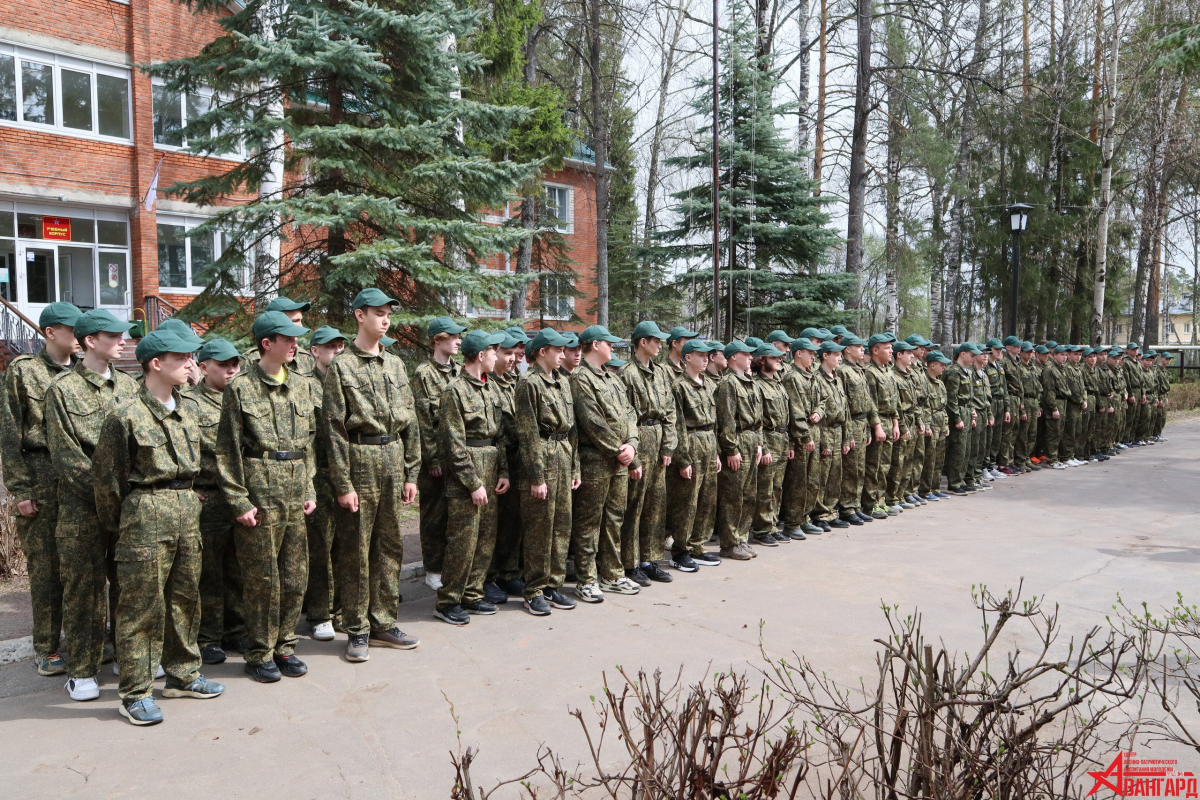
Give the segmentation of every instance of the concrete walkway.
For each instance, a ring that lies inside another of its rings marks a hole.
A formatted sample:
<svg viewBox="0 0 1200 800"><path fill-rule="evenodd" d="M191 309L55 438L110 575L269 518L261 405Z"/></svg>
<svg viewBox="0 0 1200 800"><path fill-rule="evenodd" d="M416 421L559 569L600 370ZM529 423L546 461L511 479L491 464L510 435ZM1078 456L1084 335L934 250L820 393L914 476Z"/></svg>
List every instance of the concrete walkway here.
<svg viewBox="0 0 1200 800"><path fill-rule="evenodd" d="M1119 592L1130 602L1170 603L1178 590L1194 596L1200 553L1198 504L1200 421L1170 426L1170 443L1138 449L1102 464L999 481L993 491L936 503L891 519L767 550L751 563L728 562L627 597L611 596L602 604L534 619L512 601L499 614L456 629L434 620L430 592L415 583L406 584L401 626L423 639L419 651L373 651L370 662L354 666L341 660L344 638L325 644L303 639L298 653L312 669L306 678L265 686L248 681L237 658L207 673L228 685L226 695L213 701L161 700L167 722L144 730L129 725L117 715L116 679L105 669L100 700L77 704L66 698L61 679L37 677L28 661L0 667L0 781L5 798L64 796L205 798L280 795L299 798L446 797L454 779L447 753L457 745L448 699L461 719L462 743L483 749L474 771L477 785L520 774L533 764L539 743L552 744L569 763L586 755L583 737L568 711L581 706L590 720L589 696L598 694L604 670L658 668L694 679L718 669L746 669L758 664L759 620L769 653L784 655L795 649L848 684L873 670L875 638L886 633L880 603L922 609L927 636L964 649L978 644L979 616L970 603L971 586L982 583L1000 592L1025 580L1025 596L1043 595L1060 606L1064 631L1078 634L1103 621Z"/></svg>

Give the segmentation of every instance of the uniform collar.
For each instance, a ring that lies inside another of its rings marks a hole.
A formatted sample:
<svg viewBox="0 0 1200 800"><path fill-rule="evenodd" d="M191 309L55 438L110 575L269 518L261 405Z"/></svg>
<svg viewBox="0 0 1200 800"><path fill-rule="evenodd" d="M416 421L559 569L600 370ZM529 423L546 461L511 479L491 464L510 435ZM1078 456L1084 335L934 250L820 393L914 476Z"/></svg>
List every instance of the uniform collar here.
<svg viewBox="0 0 1200 800"><path fill-rule="evenodd" d="M81 359L74 364L72 369L87 381L98 388L102 387L108 383L113 382L115 375L115 369L110 361L109 366L109 378L105 378L98 373L84 366Z"/></svg>
<svg viewBox="0 0 1200 800"><path fill-rule="evenodd" d="M585 369L602 378L606 376L607 372L604 368L597 369L590 364L586 359L582 359L578 369Z"/></svg>
<svg viewBox="0 0 1200 800"><path fill-rule="evenodd" d="M438 370L445 373L455 374L460 368L458 364L451 359L448 363L444 365L439 362L431 355L428 361Z"/></svg>
<svg viewBox="0 0 1200 800"><path fill-rule="evenodd" d="M378 359L382 360L386 349L381 346L379 354L371 354L360 348L351 340L346 346L343 351L352 353L360 358L365 360L374 359Z"/></svg>
<svg viewBox="0 0 1200 800"><path fill-rule="evenodd" d="M157 421L161 421L167 417L177 414L180 404L180 397L177 389L172 389L172 396L175 401L175 411L169 411L158 398L153 395L143 383L139 391L139 397Z"/></svg>
<svg viewBox="0 0 1200 800"><path fill-rule="evenodd" d="M484 374L481 379L474 376L469 372L464 369L460 373L459 377L465 380L476 387L485 387L488 380L488 375Z"/></svg>
<svg viewBox="0 0 1200 800"><path fill-rule="evenodd" d="M51 359L44 348L38 355L48 368L56 372L61 372L72 369L77 360L72 356L69 364L63 365Z"/></svg>
<svg viewBox="0 0 1200 800"><path fill-rule="evenodd" d="M220 392L212 388L202 379L199 385L201 394L207 399L218 405L221 405L223 398L223 392Z"/></svg>
<svg viewBox="0 0 1200 800"><path fill-rule="evenodd" d="M278 381L273 377L267 374L261 365L261 361L257 361L253 366L254 374L263 384L270 386L282 386L287 384L291 379L294 371L288 368L283 382Z"/></svg>

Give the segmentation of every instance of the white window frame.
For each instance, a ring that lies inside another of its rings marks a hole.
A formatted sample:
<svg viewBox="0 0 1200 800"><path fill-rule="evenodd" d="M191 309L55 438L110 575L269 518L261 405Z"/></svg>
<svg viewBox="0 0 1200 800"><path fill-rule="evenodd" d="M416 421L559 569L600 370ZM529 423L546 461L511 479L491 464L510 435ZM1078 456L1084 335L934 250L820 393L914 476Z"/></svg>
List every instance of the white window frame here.
<svg viewBox="0 0 1200 800"><path fill-rule="evenodd" d="M554 273L542 276L538 281L539 299L539 308L542 312L542 318L549 320L568 320L572 318L575 309L574 282L574 275L565 273ZM550 281L564 281L572 291L567 297L563 298L561 289L557 287L555 293L544 292ZM548 302L552 296L555 300L555 311L562 312L562 305L565 300L568 314L552 313Z"/></svg>
<svg viewBox="0 0 1200 800"><path fill-rule="evenodd" d="M543 183L543 188L547 190L551 189L564 191L565 200L565 219L560 219L558 225L554 226L557 231L564 234L574 234L574 188L566 184L550 183ZM545 227L550 227L548 218L545 222ZM549 205L547 192L547 200L546 205Z"/></svg>
<svg viewBox="0 0 1200 800"><path fill-rule="evenodd" d="M199 157L235 161L245 161L245 144L239 141L236 152L220 154L211 153L202 155ZM174 145L154 140L154 149L164 151L189 153L187 139L181 135L183 141L183 145ZM187 94L180 93L180 103L179 114L185 128L188 124L187 111ZM163 88L166 84L164 80L160 78L152 79L151 105L152 119L154 114L154 90ZM215 93L210 89L203 87L191 94L211 100ZM221 96L224 100L228 101L229 97Z"/></svg>
<svg viewBox="0 0 1200 800"><path fill-rule="evenodd" d="M193 237L189 236L190 231L207 221L206 217L164 213L157 213L155 223L156 237L158 225L175 225L184 227L186 286L182 287L159 285L159 294L186 295L198 295L208 287L193 285L192 248ZM213 234L213 263L220 258L226 246L225 235L218 232ZM247 295L251 269L248 265L243 276L242 289L238 294L242 296ZM157 270L159 266L157 246L155 252Z"/></svg>
<svg viewBox="0 0 1200 800"><path fill-rule="evenodd" d="M13 56L17 120L0 120L0 126L52 133L73 137L129 145L133 145L133 124L132 105L133 99L131 70L127 67L112 63L81 58L52 51L32 48L0 39L0 56ZM21 61L28 61L52 67L55 123L26 122L24 118ZM127 85L126 120L130 135L124 138L99 134L98 75L125 78ZM64 126L62 104L63 98L61 73L63 69L91 75L92 130L88 131Z"/></svg>

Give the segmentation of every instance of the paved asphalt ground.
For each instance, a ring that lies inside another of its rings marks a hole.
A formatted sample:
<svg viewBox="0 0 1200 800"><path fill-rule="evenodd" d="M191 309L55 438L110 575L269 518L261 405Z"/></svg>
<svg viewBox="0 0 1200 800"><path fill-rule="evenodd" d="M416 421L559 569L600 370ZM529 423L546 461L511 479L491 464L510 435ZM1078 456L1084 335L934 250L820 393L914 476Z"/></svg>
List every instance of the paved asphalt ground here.
<svg viewBox="0 0 1200 800"><path fill-rule="evenodd" d="M1200 420L1170 425L1168 443L1131 451L1106 463L1000 481L994 491L937 503L884 521L766 550L754 562L725 564L654 586L635 597L608 596L605 603L534 619L512 601L497 614L456 630L432 618L433 600L425 586L407 585L400 625L423 639L419 651L373 650L370 662L354 666L341 660L345 639L323 644L304 638L297 653L311 665L308 677L265 686L250 682L236 657L207 673L228 686L224 696L211 701L160 700L167 721L151 729L134 728L117 715L116 679L105 667L99 701L75 704L66 697L60 678L38 678L28 661L0 668L0 795L10 799L51 796L210 798L225 797L447 797L453 778L448 753L456 744L448 699L454 703L464 744L482 748L473 775L480 784L520 774L533 763L539 743L550 743L571 763L586 756L583 737L569 710L587 706L615 666L658 668L694 680L717 669L747 669L759 664L759 620L768 652L782 656L794 650L848 684L874 669L874 638L886 632L880 602L923 611L927 636L964 649L980 641L979 616L970 603L971 586L982 583L999 592L1024 580L1025 596L1042 595L1061 606L1060 618L1068 635L1102 623L1116 596L1161 607L1181 591L1195 599L1200 552L1198 508Z"/></svg>

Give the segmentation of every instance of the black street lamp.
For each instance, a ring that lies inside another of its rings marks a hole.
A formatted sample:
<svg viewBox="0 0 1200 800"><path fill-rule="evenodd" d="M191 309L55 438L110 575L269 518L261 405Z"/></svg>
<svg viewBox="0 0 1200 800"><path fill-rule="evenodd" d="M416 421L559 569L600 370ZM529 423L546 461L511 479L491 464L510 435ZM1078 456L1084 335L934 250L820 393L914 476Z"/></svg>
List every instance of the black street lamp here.
<svg viewBox="0 0 1200 800"><path fill-rule="evenodd" d="M1010 229L1013 239L1011 248L1012 254L1012 275L1011 298L1008 317L1007 334L1017 336L1017 311L1019 295L1020 277L1020 246L1021 236L1027 227L1029 216L1028 212L1034 207L1024 203L1014 203L1007 207Z"/></svg>

